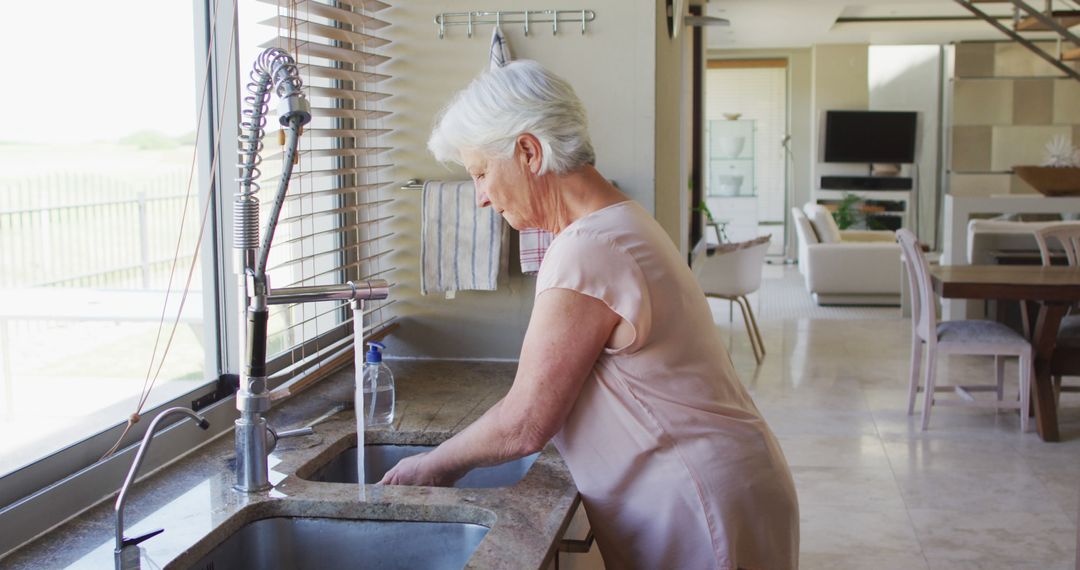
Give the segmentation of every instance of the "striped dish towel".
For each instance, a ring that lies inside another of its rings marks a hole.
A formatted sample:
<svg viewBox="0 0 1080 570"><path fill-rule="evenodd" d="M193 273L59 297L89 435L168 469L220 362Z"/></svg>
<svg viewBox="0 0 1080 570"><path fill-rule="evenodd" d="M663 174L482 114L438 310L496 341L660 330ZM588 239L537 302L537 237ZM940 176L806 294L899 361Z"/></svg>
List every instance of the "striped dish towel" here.
<svg viewBox="0 0 1080 570"><path fill-rule="evenodd" d="M472 181L430 181L424 184L422 201L421 258L421 294L447 291L476 290L492 291L496 289L507 236L503 219L492 208L477 208L475 201L475 190Z"/></svg>
<svg viewBox="0 0 1080 570"><path fill-rule="evenodd" d="M512 59L508 43L500 27L496 26L494 29L489 54L489 69L496 69L509 63Z"/></svg>
<svg viewBox="0 0 1080 570"><path fill-rule="evenodd" d="M520 240L519 255L522 272L527 275L533 275L538 272L544 256L554 236L551 232L539 229L525 229L520 232ZM495 69L508 63L512 59L508 43L500 27L496 26L493 32L489 57L490 61L490 69Z"/></svg>

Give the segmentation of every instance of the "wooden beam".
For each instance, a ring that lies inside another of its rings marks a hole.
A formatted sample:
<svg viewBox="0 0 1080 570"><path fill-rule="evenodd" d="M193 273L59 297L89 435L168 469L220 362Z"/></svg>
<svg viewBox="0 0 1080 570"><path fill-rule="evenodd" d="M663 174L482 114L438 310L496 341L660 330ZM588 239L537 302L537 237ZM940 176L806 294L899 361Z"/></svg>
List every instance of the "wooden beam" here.
<svg viewBox="0 0 1080 570"><path fill-rule="evenodd" d="M783 58L764 58L762 59L712 59L707 61L707 69L735 69L758 68L787 68L787 59Z"/></svg>

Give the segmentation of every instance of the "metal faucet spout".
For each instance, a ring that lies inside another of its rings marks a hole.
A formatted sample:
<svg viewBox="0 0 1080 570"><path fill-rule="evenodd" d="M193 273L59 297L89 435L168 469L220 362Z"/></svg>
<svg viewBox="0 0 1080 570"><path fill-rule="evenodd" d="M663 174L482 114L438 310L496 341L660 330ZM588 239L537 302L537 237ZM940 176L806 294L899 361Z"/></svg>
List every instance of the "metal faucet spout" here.
<svg viewBox="0 0 1080 570"><path fill-rule="evenodd" d="M114 556L115 568L119 570L131 570L140 568L139 560L140 556L138 544L160 533L165 529L160 529L132 538L124 538L124 509L128 491L132 484L140 467L146 452L161 422L167 417L177 413L187 415L195 421L197 426L204 430L208 429L210 424L206 419L186 407L173 407L163 411L151 422L141 442L131 467L119 492L115 505L115 519L116 523Z"/></svg>

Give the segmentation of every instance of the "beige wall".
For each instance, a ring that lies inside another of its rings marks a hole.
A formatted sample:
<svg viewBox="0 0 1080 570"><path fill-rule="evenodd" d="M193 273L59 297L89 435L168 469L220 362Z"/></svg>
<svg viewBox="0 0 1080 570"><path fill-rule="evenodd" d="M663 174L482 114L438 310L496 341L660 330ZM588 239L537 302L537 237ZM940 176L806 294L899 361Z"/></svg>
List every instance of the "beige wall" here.
<svg viewBox="0 0 1080 570"><path fill-rule="evenodd" d="M811 188L818 188L818 181L823 174L837 174L866 175L866 169L863 165L827 164L822 162L821 149L823 138L824 112L831 109L840 110L869 110L868 44L845 44L841 45L816 45L812 49L813 74L811 129Z"/></svg>
<svg viewBox="0 0 1080 570"><path fill-rule="evenodd" d="M666 30L665 2L656 2L656 118L655 122L656 166L655 217L685 256L689 250L688 230L690 199L688 188L691 136L691 106L689 83L691 75L692 55L690 50L691 34L689 28L683 28L676 39L670 39Z"/></svg>
<svg viewBox="0 0 1080 570"><path fill-rule="evenodd" d="M679 144L670 145L666 128L662 139L656 135L657 126L679 116L667 107L678 104L678 87L669 90L668 82L679 81L669 71L681 67L682 52L669 46L658 3L601 0L587 6L598 14L585 35L573 26L563 25L553 38L550 26L535 25L527 38L520 24L503 24L514 58L535 59L571 82L587 108L599 170L648 209L659 214L672 237L683 233L668 200L679 184ZM401 326L388 342L390 355L426 358L482 358L517 359L532 304L535 279L521 276L516 259L510 261L510 276L503 275L498 292L461 292L451 301L439 295L419 295L420 192L398 190L395 185L385 193L394 199L393 252L386 264L395 267L392 311ZM394 25L386 34L395 43L385 51L395 58L379 68L395 77L384 86L393 96L383 106L395 114L384 121L394 131L382 141L393 149L388 158L395 165L384 178L398 182L411 178L456 180L465 176L463 169L440 165L431 158L425 146L435 115L451 96L486 66L492 26L478 26L473 38L467 38L464 27L447 28L446 38L439 40L433 18L438 12L477 10L477 5L459 0L417 0L399 5L380 14ZM521 10L516 2L497 0L483 8ZM665 86L657 90L657 75L663 75Z"/></svg>

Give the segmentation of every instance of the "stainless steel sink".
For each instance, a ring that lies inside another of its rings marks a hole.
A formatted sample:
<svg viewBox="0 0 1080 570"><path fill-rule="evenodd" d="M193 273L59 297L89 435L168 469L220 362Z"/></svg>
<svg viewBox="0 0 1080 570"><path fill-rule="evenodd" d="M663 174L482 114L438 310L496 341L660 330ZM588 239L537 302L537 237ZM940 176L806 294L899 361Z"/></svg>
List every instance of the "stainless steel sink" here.
<svg viewBox="0 0 1080 570"><path fill-rule="evenodd" d="M465 488L492 488L512 486L522 479L537 459L539 452L520 459L494 466L474 469L456 483L454 487ZM379 482L385 474L403 458L432 450L434 446L406 445L381 445L374 444L365 446L365 483L371 484ZM336 483L358 483L357 447L347 449L313 474L309 480Z"/></svg>
<svg viewBox="0 0 1080 570"><path fill-rule="evenodd" d="M274 517L247 523L193 566L191 570L218 570L234 568L257 568L261 570L292 570L340 568L419 569L462 569L489 529L479 524L451 522L421 522L284 517Z"/></svg>

